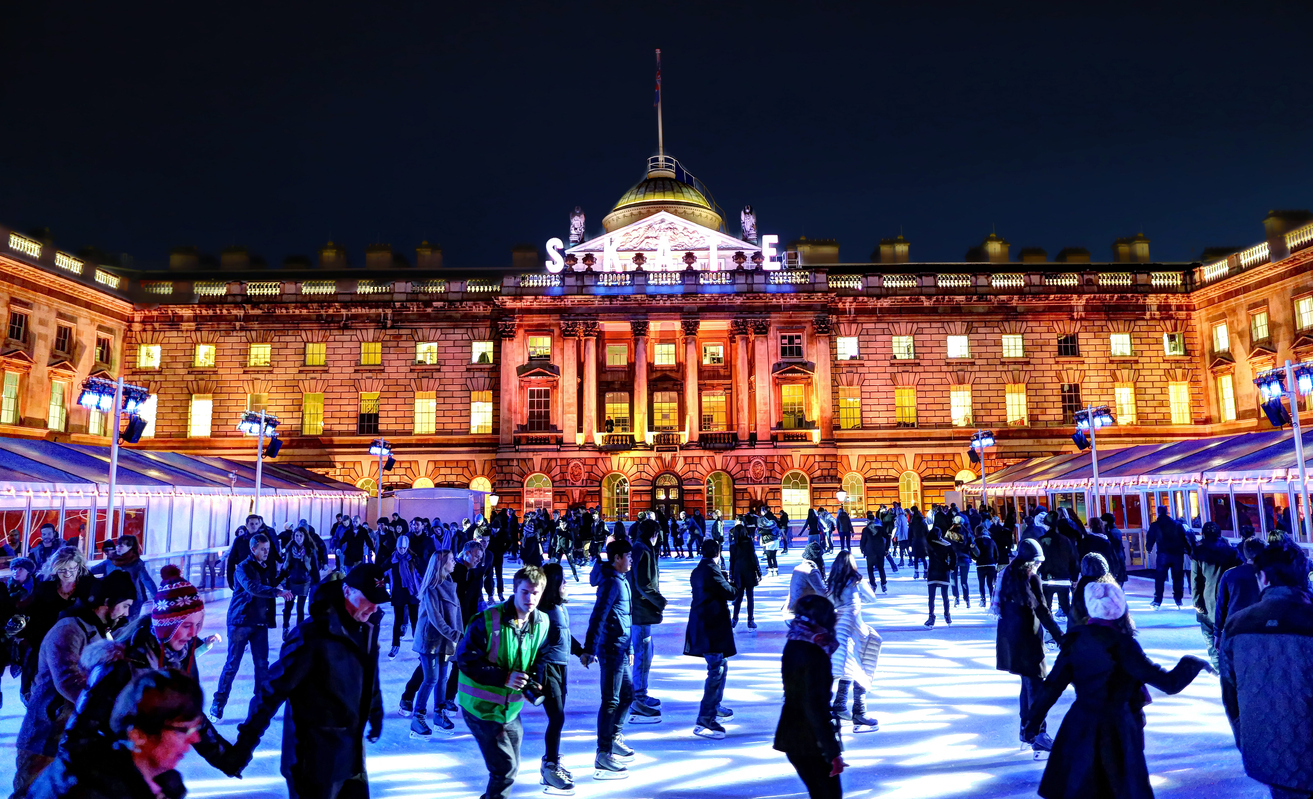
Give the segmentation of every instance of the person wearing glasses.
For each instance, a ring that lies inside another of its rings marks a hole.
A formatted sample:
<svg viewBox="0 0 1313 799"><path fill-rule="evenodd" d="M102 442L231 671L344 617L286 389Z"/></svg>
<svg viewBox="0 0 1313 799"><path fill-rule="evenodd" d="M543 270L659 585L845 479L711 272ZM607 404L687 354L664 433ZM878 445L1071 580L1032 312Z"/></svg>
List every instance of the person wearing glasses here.
<svg viewBox="0 0 1313 799"><path fill-rule="evenodd" d="M38 566L37 581L32 593L17 603L16 611L29 619L22 636L23 664L20 691L25 702L30 695L31 688L37 669L38 651L45 636L65 611L69 610L95 581L88 572L85 559L80 551L72 547L65 547Z"/></svg>

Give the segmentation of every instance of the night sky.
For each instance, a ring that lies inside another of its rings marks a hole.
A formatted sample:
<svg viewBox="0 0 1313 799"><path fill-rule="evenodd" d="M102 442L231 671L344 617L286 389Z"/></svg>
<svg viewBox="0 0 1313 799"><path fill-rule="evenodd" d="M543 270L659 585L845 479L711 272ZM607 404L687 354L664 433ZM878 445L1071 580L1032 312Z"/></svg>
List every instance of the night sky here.
<svg viewBox="0 0 1313 799"><path fill-rule="evenodd" d="M906 5L704 2L687 5L626 3L514 6L496 3L335 4L13 3L7 9L0 87L7 102L0 130L0 222L22 230L46 225L62 250L91 245L132 254L138 267L165 263L170 247L195 244L207 253L242 244L276 265L288 254L311 254L331 237L361 265L366 244L385 241L408 255L423 238L442 246L448 266L508 266L512 245L566 235L570 209L582 204L592 234L656 149L653 48L662 47L666 149L710 187L737 236L739 208L754 205L762 233L839 239L842 261L864 261L882 236L907 235L913 260L958 260L993 229L1019 248L1081 246L1108 260L1113 238L1145 232L1156 260L1191 260L1206 246L1256 244L1269 208L1313 208L1313 60L1308 45L1313 3L1154 3L1152 13L1113 3Z"/></svg>

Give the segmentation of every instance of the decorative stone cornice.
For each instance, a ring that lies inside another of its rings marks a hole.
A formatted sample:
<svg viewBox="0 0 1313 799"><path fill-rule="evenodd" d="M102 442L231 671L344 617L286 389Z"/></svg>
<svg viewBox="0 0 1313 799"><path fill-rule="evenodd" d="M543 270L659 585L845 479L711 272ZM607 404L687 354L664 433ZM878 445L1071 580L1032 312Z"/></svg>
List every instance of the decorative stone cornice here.
<svg viewBox="0 0 1313 799"><path fill-rule="evenodd" d="M813 324L815 334L819 336L828 336L833 334L833 323L831 317L827 314L818 314L814 317Z"/></svg>
<svg viewBox="0 0 1313 799"><path fill-rule="evenodd" d="M580 330L580 322L573 320L567 320L560 323L561 334L563 338L575 338L579 336Z"/></svg>
<svg viewBox="0 0 1313 799"><path fill-rule="evenodd" d="M580 333L583 337L590 338L596 338L600 332L600 326L598 321L594 320L580 321Z"/></svg>
<svg viewBox="0 0 1313 799"><path fill-rule="evenodd" d="M503 339L512 339L516 336L517 321L515 317L504 317L496 321L496 327L498 336Z"/></svg>
<svg viewBox="0 0 1313 799"><path fill-rule="evenodd" d="M755 336L764 336L769 334L770 328L770 319L752 319L751 321L752 331Z"/></svg>
<svg viewBox="0 0 1313 799"><path fill-rule="evenodd" d="M745 318L734 318L731 323L731 337L748 336L749 332L749 320Z"/></svg>
<svg viewBox="0 0 1313 799"><path fill-rule="evenodd" d="M630 322L631 332L634 337L647 337L649 330L649 321L645 319L643 320L631 320Z"/></svg>

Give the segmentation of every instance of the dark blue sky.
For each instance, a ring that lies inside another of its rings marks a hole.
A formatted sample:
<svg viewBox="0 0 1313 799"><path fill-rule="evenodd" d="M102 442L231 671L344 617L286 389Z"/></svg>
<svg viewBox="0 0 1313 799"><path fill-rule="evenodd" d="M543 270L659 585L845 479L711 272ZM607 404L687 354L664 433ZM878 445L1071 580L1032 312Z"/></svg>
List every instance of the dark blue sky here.
<svg viewBox="0 0 1313 799"><path fill-rule="evenodd" d="M422 238L442 245L448 265L503 265L513 245L566 234L569 210L582 204L592 232L656 150L652 48L663 48L666 148L710 187L738 233L737 209L754 204L762 232L838 238L844 261L865 260L879 238L905 232L914 260L958 260L994 227L1014 248L1082 246L1107 259L1112 239L1145 231L1157 260L1195 259L1204 246L1256 243L1267 209L1313 207L1313 73L1307 39L1313 18L1311 3L1096 3L994 4L648 3L511 6L491 3L325 3L188 5L23 3L8 11L1 81L6 111L0 130L0 221L21 228L47 225L65 250L93 244L145 264L165 262L169 247L190 244L211 252L239 243L277 264L285 254L311 253L330 238L347 246L358 264L365 244L381 240L409 253Z"/></svg>

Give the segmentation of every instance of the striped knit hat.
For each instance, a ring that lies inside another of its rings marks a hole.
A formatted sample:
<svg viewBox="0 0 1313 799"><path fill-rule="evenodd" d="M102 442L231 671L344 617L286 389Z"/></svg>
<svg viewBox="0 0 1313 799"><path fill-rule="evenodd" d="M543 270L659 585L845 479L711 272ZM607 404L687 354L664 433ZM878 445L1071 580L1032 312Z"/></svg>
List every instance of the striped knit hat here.
<svg viewBox="0 0 1313 799"><path fill-rule="evenodd" d="M182 578L180 570L176 565L168 564L161 569L161 582L155 595L151 619L152 632L161 643L169 641L173 636L178 626L188 617L204 610L204 604L194 586Z"/></svg>

